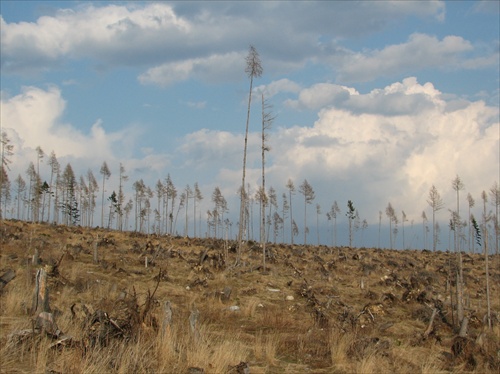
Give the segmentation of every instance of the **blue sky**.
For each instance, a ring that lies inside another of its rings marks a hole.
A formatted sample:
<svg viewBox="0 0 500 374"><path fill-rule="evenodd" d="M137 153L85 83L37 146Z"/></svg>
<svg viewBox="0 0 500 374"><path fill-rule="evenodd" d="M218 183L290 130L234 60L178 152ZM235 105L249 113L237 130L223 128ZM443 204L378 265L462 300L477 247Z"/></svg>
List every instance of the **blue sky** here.
<svg viewBox="0 0 500 374"><path fill-rule="evenodd" d="M25 171L29 162L36 159L35 147L40 146L48 155L53 149L62 165L70 161L78 176L91 168L97 176L103 160L111 167L109 194L117 185L118 164L122 162L129 176L129 185L141 178L152 187L169 172L178 188L198 182L205 197L201 204L204 211L213 207L209 197L216 185L220 187L235 218L238 211L236 191L241 180L243 138L249 82L244 72L245 57L251 43L259 51L265 73L255 81L250 130L248 181L254 191L259 183L259 147L260 109L258 97L263 92L272 105L276 117L270 136L267 182L281 194L289 177L298 185L306 178L316 191L316 199L310 210L310 232L314 232L314 204L320 204L324 215L335 199L343 211L348 199L353 200L362 219L367 219L373 243L379 215L391 201L397 212L405 211L410 220L421 225L421 210L429 210L426 200L430 186L436 185L449 209L453 209L452 178L460 174L468 192L479 202L481 192L499 181L499 1L245 2L169 2L1 1L1 125L16 145L10 179ZM296 194L297 222L302 233L301 196ZM444 209L439 218L445 226L450 214ZM422 235L415 234L414 244L422 241ZM322 226L323 241L329 236ZM49 174L48 165L40 173Z"/></svg>

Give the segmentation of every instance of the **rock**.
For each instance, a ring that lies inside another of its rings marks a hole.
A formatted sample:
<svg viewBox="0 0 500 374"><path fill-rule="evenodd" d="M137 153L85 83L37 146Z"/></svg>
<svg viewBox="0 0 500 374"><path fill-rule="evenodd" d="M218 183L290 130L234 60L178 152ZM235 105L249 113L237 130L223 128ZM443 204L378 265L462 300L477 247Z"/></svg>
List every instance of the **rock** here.
<svg viewBox="0 0 500 374"><path fill-rule="evenodd" d="M291 295L287 295L285 299L287 301L293 301L294 299L295 298Z"/></svg>
<svg viewBox="0 0 500 374"><path fill-rule="evenodd" d="M232 306L231 306L227 309L234 312L236 311L240 311L240 307L236 305Z"/></svg>

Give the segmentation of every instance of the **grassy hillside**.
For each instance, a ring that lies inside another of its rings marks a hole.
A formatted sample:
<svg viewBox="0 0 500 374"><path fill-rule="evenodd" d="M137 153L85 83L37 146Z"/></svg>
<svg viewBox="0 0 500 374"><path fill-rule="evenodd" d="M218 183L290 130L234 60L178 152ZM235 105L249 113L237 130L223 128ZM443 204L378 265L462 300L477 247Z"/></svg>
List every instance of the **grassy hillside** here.
<svg viewBox="0 0 500 374"><path fill-rule="evenodd" d="M489 256L493 329L485 329L486 299L484 256L463 254L465 315L469 322L466 337L459 337L456 309L456 253L338 248L281 245L271 246L266 268L262 269L262 250L257 244L248 243L239 265L235 266L235 244L219 240L160 237L93 229L2 221L0 228L0 276L11 268L17 276L5 285L0 295L0 373L105 373L305 373L427 373L456 372L497 373L500 369L500 284L499 257ZM38 323L32 310L35 275L41 267L47 272L50 310L59 331Z"/></svg>

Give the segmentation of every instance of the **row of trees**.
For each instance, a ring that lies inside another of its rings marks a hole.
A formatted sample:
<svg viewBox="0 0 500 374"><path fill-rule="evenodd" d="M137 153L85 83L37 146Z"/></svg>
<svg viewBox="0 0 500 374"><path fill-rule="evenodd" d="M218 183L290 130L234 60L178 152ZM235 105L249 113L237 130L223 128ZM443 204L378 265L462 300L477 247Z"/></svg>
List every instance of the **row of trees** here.
<svg viewBox="0 0 500 374"><path fill-rule="evenodd" d="M47 156L41 148L37 147L34 161L29 164L24 176L19 174L11 184L8 171L13 150L7 135L2 133L2 166L0 190L0 213L11 218L36 222L47 222L73 225L94 226L150 233L193 236L204 236L233 238L233 226L227 201L219 187L215 187L210 196L211 208L203 212L200 206L204 197L198 183L180 188L176 187L169 174L164 180L158 180L154 187L147 186L143 180L133 181L131 194L126 194L128 178L124 165L120 164L115 182L118 187L117 191L105 192L112 174L106 162L100 167L98 177L91 169L77 178L70 163L62 169L54 152ZM259 206L258 214L259 238L261 242L288 242L293 244L298 241L299 226L294 215L294 200L297 193L301 196L303 217L302 230L304 243L321 242L320 227L326 225L331 233L328 245L338 246L337 224L340 217L346 216L349 233L349 246L364 246L363 237L368 225L367 219L361 219L360 212L349 199L344 212L336 200L323 215L321 204L315 204L315 240L310 239L308 207L312 205L316 198L314 188L306 179L297 188L290 178L281 194L272 186L266 188L263 156L262 171L262 184L252 193L248 184L245 189L243 212L243 225L236 224L244 229L244 239L254 239L255 203ZM481 194L482 216L476 217L470 212L476 203L471 194L467 194L467 208L460 207L460 195L466 187L458 175L451 184L456 194L456 206L449 210L448 239L449 247L460 251L476 252L477 246L473 222L478 223L483 239L496 238L491 245L498 254L498 212L500 200L500 190L497 183ZM431 212L429 220L424 209L421 214L422 247L436 250L442 236L437 214L445 207L437 187L431 186L426 200ZM385 209L389 230L390 248L400 247L405 248L414 247L408 237L408 218L404 210L397 213L390 201ZM378 224L379 231L378 248L381 242L383 214L380 210ZM266 144L267 137L263 136L263 154L269 150ZM419 226L411 221L411 228ZM44 179L41 169L46 171Z"/></svg>
<svg viewBox="0 0 500 374"><path fill-rule="evenodd" d="M128 178L124 166L119 164L118 189L106 197L106 185L112 174L105 161L100 168L98 178L91 170L77 179L69 163L62 169L54 152L47 156L41 148L37 146L35 162L30 163L26 172L26 180L19 174L11 186L8 173L13 147L6 133L2 133L1 143L2 166L0 176L0 215L10 211L10 217L25 220L94 226L98 224L103 227L163 234L177 234L202 236L202 213L199 206L204 197L197 183L177 190L169 174L163 181L158 180L154 188L147 186L142 179L132 183L132 195L127 198L125 188ZM288 180L279 207L277 191L272 187L266 188L265 158L270 149L268 145L268 134L274 119L271 106L262 93L262 128L261 145L262 165L261 184L253 194L246 180L246 160L254 78L260 77L263 73L262 63L256 48L251 45L246 60L245 71L250 81L243 153L242 182L239 189L240 207L237 236L240 254L242 242L254 238L253 204L259 204L259 239L263 248L263 259L266 253L265 243L269 241L288 241L293 244L299 233L299 226L294 218L292 201L297 190L303 197L303 242L307 245L310 232L308 222L308 208L316 198L314 189L306 179L296 188L292 179ZM458 176L451 183L457 195L456 209L450 210L449 233L449 247L453 235L454 250L463 251L467 240L469 251L474 251L474 235L473 222L480 222L484 238L488 224L492 224L495 238L495 249L498 254L499 226L498 222L500 195L498 184L493 184L488 195L484 190L481 197L483 204L483 215L478 221L470 212L476 201L468 194L469 211L466 219L462 218L459 203L460 192L464 190L464 184ZM213 208L206 210L206 235L217 237L233 237L228 205L219 187L215 187L211 197ZM432 212L432 225L430 229L425 209L422 213L422 247L436 249L439 243L441 228L436 219L437 212L445 207L436 186L431 187L427 200ZM413 239L408 244L405 235L405 223L409 221L404 210L399 214L389 201L385 211L389 224L389 238L390 248L396 247L397 236L402 231L402 248L414 246ZM368 219L361 219L359 210L354 207L353 201L349 200L345 211L349 232L349 247L360 235L362 247L364 233L368 226ZM331 229L331 245L337 246L337 220L342 211L335 200L325 215ZM317 243L320 244L320 217L324 217L320 205L316 204L316 229ZM44 161L50 168L50 176L44 180L41 176L40 166ZM100 192L100 223L94 222L98 200L98 192ZM379 211L379 231L378 248L381 243L382 211ZM495 208L493 212L486 212L488 197ZM285 227L289 227L289 241L285 236ZM178 221L179 216L184 218L183 228ZM432 230L432 246L427 240ZM415 224L411 221L411 229Z"/></svg>

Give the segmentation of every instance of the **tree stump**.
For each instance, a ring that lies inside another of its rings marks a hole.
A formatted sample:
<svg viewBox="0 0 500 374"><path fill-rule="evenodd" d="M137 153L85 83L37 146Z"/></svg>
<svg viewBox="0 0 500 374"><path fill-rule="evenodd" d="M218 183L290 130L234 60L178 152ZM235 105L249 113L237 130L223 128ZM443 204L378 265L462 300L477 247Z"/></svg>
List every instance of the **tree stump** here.
<svg viewBox="0 0 500 374"><path fill-rule="evenodd" d="M38 269L36 275L35 282L35 286L31 311L33 315L37 315L41 312L50 312L49 299L49 291L47 283L47 272L43 269Z"/></svg>
<svg viewBox="0 0 500 374"><path fill-rule="evenodd" d="M93 260L96 265L99 261L98 254L98 245L99 237L98 234L94 242L93 255Z"/></svg>
<svg viewBox="0 0 500 374"><path fill-rule="evenodd" d="M197 324L199 316L199 312L197 308L195 307L194 307L191 312L189 319L189 320L191 331L196 342L197 341L198 341L200 337L200 335Z"/></svg>
<svg viewBox="0 0 500 374"><path fill-rule="evenodd" d="M163 305L164 313L162 324L162 333L165 335L170 328L172 323L172 315L171 302L169 301L165 301Z"/></svg>
<svg viewBox="0 0 500 374"><path fill-rule="evenodd" d="M35 327L41 331L52 337L57 338L63 334L59 329L55 321L54 317L52 313L44 312L40 312L37 317L35 321Z"/></svg>

